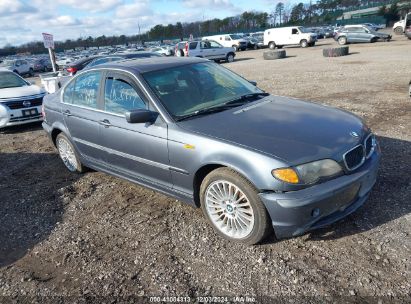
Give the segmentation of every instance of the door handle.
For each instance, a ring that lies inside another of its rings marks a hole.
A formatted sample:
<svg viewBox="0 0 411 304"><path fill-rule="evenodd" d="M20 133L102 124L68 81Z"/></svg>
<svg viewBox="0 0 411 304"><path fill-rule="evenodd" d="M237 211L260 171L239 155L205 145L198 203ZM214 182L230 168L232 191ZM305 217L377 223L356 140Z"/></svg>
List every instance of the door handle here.
<svg viewBox="0 0 411 304"><path fill-rule="evenodd" d="M102 125L107 128L111 126L112 126L110 122L108 121L110 120L105 119L101 121L99 121L100 126L101 125Z"/></svg>
<svg viewBox="0 0 411 304"><path fill-rule="evenodd" d="M71 112L69 110L65 110L64 112L63 110L63 115L68 116L72 116Z"/></svg>

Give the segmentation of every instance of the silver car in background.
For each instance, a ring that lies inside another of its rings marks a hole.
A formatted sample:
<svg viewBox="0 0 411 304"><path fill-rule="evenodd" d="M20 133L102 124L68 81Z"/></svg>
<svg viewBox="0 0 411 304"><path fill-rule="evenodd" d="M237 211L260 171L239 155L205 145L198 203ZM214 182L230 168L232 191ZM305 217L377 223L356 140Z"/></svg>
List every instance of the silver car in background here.
<svg viewBox="0 0 411 304"><path fill-rule="evenodd" d="M348 112L291 98L270 95L236 74L215 63L199 58L163 58L118 61L112 64L104 64L78 74L59 91L46 97L44 103L44 128L57 148L64 164L71 171L83 172L87 167L121 177L202 208L205 216L217 233L229 240L250 244L258 243L273 232L277 238L293 237L336 221L353 212L365 202L376 180L380 151L375 137L361 119Z"/></svg>

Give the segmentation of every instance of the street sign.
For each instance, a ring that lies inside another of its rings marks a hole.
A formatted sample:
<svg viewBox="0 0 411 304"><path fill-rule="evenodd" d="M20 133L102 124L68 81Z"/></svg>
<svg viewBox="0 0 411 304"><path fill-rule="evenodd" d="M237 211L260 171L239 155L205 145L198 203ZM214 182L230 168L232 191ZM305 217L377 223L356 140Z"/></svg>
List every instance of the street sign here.
<svg viewBox="0 0 411 304"><path fill-rule="evenodd" d="M43 37L44 47L47 48L53 48L54 50L54 44L53 35L51 34L46 33L42 33Z"/></svg>
<svg viewBox="0 0 411 304"><path fill-rule="evenodd" d="M54 46L54 42L53 35L51 34L46 33L42 33L44 45L44 47L48 49L49 54L51 63L52 63L53 72L56 72L56 68L54 52L53 53Z"/></svg>

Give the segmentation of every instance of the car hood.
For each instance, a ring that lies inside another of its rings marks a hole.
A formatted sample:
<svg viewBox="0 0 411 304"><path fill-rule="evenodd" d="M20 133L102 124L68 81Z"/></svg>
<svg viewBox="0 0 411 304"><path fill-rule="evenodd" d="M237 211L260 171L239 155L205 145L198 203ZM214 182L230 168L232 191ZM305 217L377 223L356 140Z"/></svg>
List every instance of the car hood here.
<svg viewBox="0 0 411 304"><path fill-rule="evenodd" d="M179 122L178 125L184 129L197 133L222 140L270 155L280 159L291 165L295 165L326 158L331 158L338 161L342 160L342 154L357 144L367 131L361 119L350 113L340 110L308 102L301 101L291 98L276 96L268 96L260 100L244 106ZM351 136L350 132L356 132L360 137Z"/></svg>
<svg viewBox="0 0 411 304"><path fill-rule="evenodd" d="M0 89L0 102L3 99L17 98L22 97L36 95L45 93L44 89L41 88L35 85L32 85L28 86L18 87L12 88L8 88Z"/></svg>

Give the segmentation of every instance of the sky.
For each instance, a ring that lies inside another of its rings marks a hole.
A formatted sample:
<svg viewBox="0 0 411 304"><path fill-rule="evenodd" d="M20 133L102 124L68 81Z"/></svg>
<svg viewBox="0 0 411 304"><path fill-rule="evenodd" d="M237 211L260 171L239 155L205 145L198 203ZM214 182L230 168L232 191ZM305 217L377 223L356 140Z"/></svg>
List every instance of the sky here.
<svg viewBox="0 0 411 304"><path fill-rule="evenodd" d="M235 15L250 10L271 12L278 1L271 0L0 0L0 48L8 44L17 45L32 41L38 41L42 40L41 32L53 33L55 41L60 41L82 37L106 35L127 35L138 34L138 23L142 33L146 31L156 24L166 24L180 22L200 21L215 18L222 18Z"/></svg>

